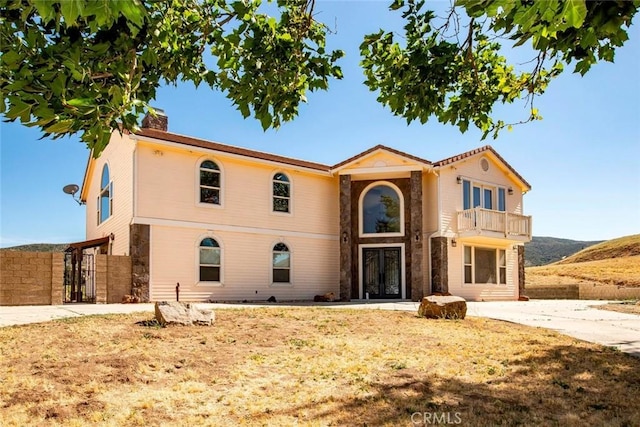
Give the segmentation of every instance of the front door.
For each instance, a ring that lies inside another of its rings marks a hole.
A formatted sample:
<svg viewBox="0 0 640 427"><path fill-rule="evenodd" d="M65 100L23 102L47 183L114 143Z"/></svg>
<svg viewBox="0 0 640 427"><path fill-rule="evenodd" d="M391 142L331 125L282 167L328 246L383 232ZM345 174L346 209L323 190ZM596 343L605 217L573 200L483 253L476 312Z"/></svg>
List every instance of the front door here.
<svg viewBox="0 0 640 427"><path fill-rule="evenodd" d="M401 276L402 272L401 263L401 251L400 247L385 247L383 248L363 248L362 257L363 255L363 297L366 298L368 293L369 299L384 299L401 298Z"/></svg>

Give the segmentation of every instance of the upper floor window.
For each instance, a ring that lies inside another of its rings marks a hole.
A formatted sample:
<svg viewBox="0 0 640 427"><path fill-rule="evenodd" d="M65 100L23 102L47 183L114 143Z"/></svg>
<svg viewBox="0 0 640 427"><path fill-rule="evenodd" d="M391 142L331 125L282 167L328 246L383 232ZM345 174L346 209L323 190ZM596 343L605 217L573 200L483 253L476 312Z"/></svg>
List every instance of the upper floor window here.
<svg viewBox="0 0 640 427"><path fill-rule="evenodd" d="M221 175L220 170L217 164L210 160L205 160L200 165L200 183L199 181L200 189L200 194L199 199L200 203L204 203L220 205L220 193L221 189L220 182Z"/></svg>
<svg viewBox="0 0 640 427"><path fill-rule="evenodd" d="M221 249L217 241L212 238L205 238L200 242L199 249L199 281L204 282L220 282L221 272Z"/></svg>
<svg viewBox="0 0 640 427"><path fill-rule="evenodd" d="M477 207L491 210L506 211L506 206L505 189L502 187L498 187L480 183L472 182L468 180L463 180L463 209L465 210Z"/></svg>
<svg viewBox="0 0 640 427"><path fill-rule="evenodd" d="M403 217L403 205L401 196L398 190L386 184L380 184L374 186L367 190L361 201L361 228L362 234L367 234L402 233L404 228L402 223Z"/></svg>
<svg viewBox="0 0 640 427"><path fill-rule="evenodd" d="M97 223L100 224L108 219L113 214L113 184L110 178L109 168L107 164L105 164L102 171L100 190L97 200Z"/></svg>
<svg viewBox="0 0 640 427"><path fill-rule="evenodd" d="M273 191L273 212L279 212L290 213L290 182L288 177L283 173L276 173L273 177L272 187Z"/></svg>
<svg viewBox="0 0 640 427"><path fill-rule="evenodd" d="M291 255L286 244L282 243L278 243L273 247L272 260L272 278L273 283L290 283Z"/></svg>

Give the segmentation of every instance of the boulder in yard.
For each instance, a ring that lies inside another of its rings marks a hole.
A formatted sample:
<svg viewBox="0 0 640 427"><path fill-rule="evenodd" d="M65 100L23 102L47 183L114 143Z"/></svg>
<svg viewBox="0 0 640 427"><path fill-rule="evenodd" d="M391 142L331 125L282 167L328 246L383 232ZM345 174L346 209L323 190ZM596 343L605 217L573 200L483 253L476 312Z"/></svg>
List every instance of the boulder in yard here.
<svg viewBox="0 0 640 427"><path fill-rule="evenodd" d="M465 319L467 308L465 299L458 296L449 296L431 295L423 298L418 310L419 317L434 318L459 319Z"/></svg>
<svg viewBox="0 0 640 427"><path fill-rule="evenodd" d="M155 313L156 319L162 326L175 324L184 325L201 325L208 326L212 325L215 319L213 311L209 310L203 310L196 307L192 303L170 302L156 302L155 307Z"/></svg>

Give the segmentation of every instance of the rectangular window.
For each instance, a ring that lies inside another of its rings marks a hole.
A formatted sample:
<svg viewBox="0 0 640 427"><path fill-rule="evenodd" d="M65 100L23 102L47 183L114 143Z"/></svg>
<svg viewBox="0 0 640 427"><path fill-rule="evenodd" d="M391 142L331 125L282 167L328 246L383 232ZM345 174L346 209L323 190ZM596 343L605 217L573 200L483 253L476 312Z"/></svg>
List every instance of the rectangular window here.
<svg viewBox="0 0 640 427"><path fill-rule="evenodd" d="M485 185L481 183L476 183L469 180L462 180L463 202L463 210L466 210L478 207L485 209L492 210L496 209L500 211L506 211L506 204L505 189L500 187Z"/></svg>
<svg viewBox="0 0 640 427"><path fill-rule="evenodd" d="M484 209L493 209L493 191L492 189L484 188L483 191L484 195L483 206Z"/></svg>
<svg viewBox="0 0 640 427"><path fill-rule="evenodd" d="M464 271L464 284L506 284L507 274L506 251L503 249L498 249L464 246L464 261L463 265Z"/></svg>
<svg viewBox="0 0 640 427"><path fill-rule="evenodd" d="M481 188L476 186L474 186L473 189L473 208L480 206L481 206Z"/></svg>
<svg viewBox="0 0 640 427"><path fill-rule="evenodd" d="M471 208L471 193L470 191L471 185L470 181L464 179L463 184L463 209L466 210Z"/></svg>
<svg viewBox="0 0 640 427"><path fill-rule="evenodd" d="M498 188L498 211L505 212L506 210L506 206L505 189L503 188Z"/></svg>

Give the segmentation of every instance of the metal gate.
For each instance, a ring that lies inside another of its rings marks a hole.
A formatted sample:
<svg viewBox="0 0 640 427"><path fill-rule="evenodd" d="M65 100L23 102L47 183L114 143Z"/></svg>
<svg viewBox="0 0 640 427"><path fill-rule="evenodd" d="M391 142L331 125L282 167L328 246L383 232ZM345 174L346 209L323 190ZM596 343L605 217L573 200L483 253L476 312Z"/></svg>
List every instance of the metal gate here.
<svg viewBox="0 0 640 427"><path fill-rule="evenodd" d="M95 303L96 294L95 279L95 262L93 254L84 254L82 251L74 251L65 252L64 288L63 291L63 299L64 303L73 303L78 302L91 303Z"/></svg>

